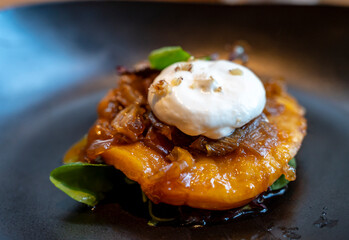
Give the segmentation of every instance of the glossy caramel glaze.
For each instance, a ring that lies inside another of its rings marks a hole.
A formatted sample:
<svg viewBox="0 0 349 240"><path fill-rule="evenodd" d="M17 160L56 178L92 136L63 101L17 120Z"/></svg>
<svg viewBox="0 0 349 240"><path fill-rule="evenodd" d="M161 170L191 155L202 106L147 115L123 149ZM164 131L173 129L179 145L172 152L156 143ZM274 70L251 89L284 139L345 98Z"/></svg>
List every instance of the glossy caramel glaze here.
<svg viewBox="0 0 349 240"><path fill-rule="evenodd" d="M204 142L197 137L185 136L176 129L158 122L151 113L145 102L147 88L157 73L151 71L147 73L136 74L128 73L122 76L119 88L110 91L100 104L98 109L99 117L96 123L90 130L83 160L93 162L96 157L101 156L105 163L113 165L120 170L129 178L138 182L145 193L153 202L157 203L161 202L173 205L187 205L191 207L214 210L222 210L234 208L245 205L265 190L283 174L291 181L296 179L294 170L288 166L288 161L295 156L306 133L306 121L303 116L305 111L292 97L288 95L280 82L273 80L264 81L267 94L267 104L262 115L255 119L254 125L251 124L250 130L246 127L237 132L229 141L213 142L207 138ZM202 145L206 149L213 149L213 153L201 150Z"/></svg>

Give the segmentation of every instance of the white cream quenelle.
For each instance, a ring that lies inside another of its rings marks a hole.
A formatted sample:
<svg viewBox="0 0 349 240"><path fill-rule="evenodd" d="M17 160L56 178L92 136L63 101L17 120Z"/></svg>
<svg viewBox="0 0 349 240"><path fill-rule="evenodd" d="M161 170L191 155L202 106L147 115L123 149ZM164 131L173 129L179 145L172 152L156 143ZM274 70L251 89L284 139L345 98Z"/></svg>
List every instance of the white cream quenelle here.
<svg viewBox="0 0 349 240"><path fill-rule="evenodd" d="M165 123L176 127L186 134L192 136L203 135L209 138L218 139L230 135L237 128L241 127L262 113L266 102L265 90L263 84L255 74L245 67L226 60L209 61L197 60L196 61L180 62L173 64L162 71L156 78L149 89L148 96L148 101L153 112L158 119Z"/></svg>

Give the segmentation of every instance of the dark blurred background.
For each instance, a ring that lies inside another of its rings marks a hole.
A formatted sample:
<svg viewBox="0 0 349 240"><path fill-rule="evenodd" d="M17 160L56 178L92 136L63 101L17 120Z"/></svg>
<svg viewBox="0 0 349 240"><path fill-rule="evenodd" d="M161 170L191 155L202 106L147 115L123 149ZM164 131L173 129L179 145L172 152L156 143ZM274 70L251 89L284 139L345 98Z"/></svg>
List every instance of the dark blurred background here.
<svg viewBox="0 0 349 240"><path fill-rule="evenodd" d="M348 9L339 7L283 5L243 5L233 6L221 5L216 7L223 15L212 13L210 4L203 4L198 12L196 4L181 5L176 3L168 6L164 2L151 5L144 3L117 3L108 5L104 3L92 4L57 4L40 5L29 7L11 8L0 11L0 99L1 105L0 118L4 119L13 115L14 111L19 112L42 101L53 94L91 80L99 79L99 86L103 81L105 89L115 82L110 80L117 65L131 65L145 58L152 49L166 45L181 45L194 53L203 54L228 51L226 46L242 39L250 44L253 54L248 65L261 74L279 76L287 76L291 85L297 85L314 94L324 94L348 110L348 104L343 104L348 98L348 81L337 80L348 78L347 67L349 52L348 41Z"/></svg>
<svg viewBox="0 0 349 240"><path fill-rule="evenodd" d="M347 239L349 218L347 200L348 196L349 114L349 8L306 1L306 5L251 4L247 5L113 2L92 2L79 3L56 3L32 5L28 7L10 8L0 11L0 131L0 239L205 239L300 239ZM206 55L214 52L225 54L238 39L250 45L250 59L248 65L260 75L284 77L291 93L307 109L308 134L298 155L297 181L290 184L289 191L274 204L269 214L237 222L204 228L152 228L146 225L146 220L131 214L117 205L101 205L93 211L74 201L55 188L49 181L49 171L60 165L64 152L87 131L96 118L96 106L108 89L116 85L115 66L122 65L130 67L137 62L146 58L151 50L167 45L180 45L194 55ZM338 224L332 228L326 227L320 229L312 224L321 216L324 206L329 219L338 220ZM291 232L285 233L285 227L292 228Z"/></svg>

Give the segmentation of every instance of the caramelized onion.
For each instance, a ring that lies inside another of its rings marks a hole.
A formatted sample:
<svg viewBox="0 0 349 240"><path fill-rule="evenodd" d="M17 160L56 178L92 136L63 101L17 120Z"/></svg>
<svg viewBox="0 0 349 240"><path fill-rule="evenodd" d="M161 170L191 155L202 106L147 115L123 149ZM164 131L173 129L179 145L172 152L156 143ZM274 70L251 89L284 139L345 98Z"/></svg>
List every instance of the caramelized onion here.
<svg viewBox="0 0 349 240"><path fill-rule="evenodd" d="M143 104L145 103L145 99L144 98L138 91L127 84L120 84L120 85L117 91L116 92L116 97L117 101L121 103L122 105L126 107L132 104Z"/></svg>
<svg viewBox="0 0 349 240"><path fill-rule="evenodd" d="M277 144L278 140L276 127L269 123L265 117L263 117L263 113L260 118L262 119L257 123L259 124L255 123L254 129L246 134L242 142L241 141L241 146L242 146L246 149L260 155L260 156L264 157L268 154L269 150Z"/></svg>
<svg viewBox="0 0 349 240"><path fill-rule="evenodd" d="M173 147L173 146L172 142L163 135L156 130L153 126L151 126L148 131L144 140L142 141L144 142L146 146L150 147L160 153L165 154L163 155L168 155L171 150Z"/></svg>
<svg viewBox="0 0 349 240"><path fill-rule="evenodd" d="M159 121L150 110L147 115L147 116L151 123L153 127L160 131L159 132L170 140L172 140L172 134L174 127L170 126L167 125Z"/></svg>
<svg viewBox="0 0 349 240"><path fill-rule="evenodd" d="M190 145L190 149L191 148L198 150L207 154L207 156L222 156L232 152L240 146L240 145L248 149L258 153L263 156L264 156L266 148L270 148L273 142L277 141L277 134L276 130L268 121L265 115L262 114L242 127L235 130L234 133L227 137L218 140L214 140L201 136Z"/></svg>
<svg viewBox="0 0 349 240"><path fill-rule="evenodd" d="M139 138L142 134L145 129L144 119L143 114L145 113L145 109L140 107L138 104L132 104L127 107L118 113L114 119L112 120L111 125L112 126L114 130L114 134L122 135L126 137L132 142L133 142L140 139Z"/></svg>
<svg viewBox="0 0 349 240"><path fill-rule="evenodd" d="M109 149L110 145L130 143L139 141L143 141L145 145L166 156L176 146L186 149L191 153L203 153L208 156L223 156L233 152L239 147L258 154L264 157L270 148L274 146L278 140L277 134L277 130L273 125L269 123L267 117L281 114L286 109L284 105L275 100L275 96L283 94L284 88L281 80L275 79L271 79L263 80L267 96L267 103L263 113L259 116L240 128L236 129L234 133L227 137L217 140L213 140L203 136L195 137L189 136L183 133L175 127L167 125L157 119L146 104L147 92L150 85L159 72L147 68L132 72L126 69L120 72L121 76L119 82L119 87L109 92L105 98L101 101L98 107L99 119L89 132L87 151L89 157L94 157L102 153L103 149Z"/></svg>

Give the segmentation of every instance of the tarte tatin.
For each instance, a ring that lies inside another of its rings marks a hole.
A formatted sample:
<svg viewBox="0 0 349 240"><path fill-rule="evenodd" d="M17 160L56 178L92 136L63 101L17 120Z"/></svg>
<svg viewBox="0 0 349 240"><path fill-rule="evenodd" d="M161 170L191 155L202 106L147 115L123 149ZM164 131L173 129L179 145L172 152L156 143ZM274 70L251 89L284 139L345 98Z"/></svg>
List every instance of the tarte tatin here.
<svg viewBox="0 0 349 240"><path fill-rule="evenodd" d="M260 194L264 192L283 175L289 181L293 181L296 177L295 168L287 163L297 154L306 133L306 121L304 117L304 110L293 97L288 94L282 81L275 79L262 79L266 95L266 103L262 113L229 135L218 139L212 139L202 135L196 136L189 136L174 126L170 126L157 118L148 103L148 89L161 71L147 65L132 71L125 68L119 68L120 75L117 88L110 90L98 105L98 119L88 132L87 138L69 151L65 158L66 163L72 160L72 156L78 156L78 161L94 164L103 163L113 166L124 173L130 179L137 182L147 197L154 203L163 203L179 206L185 205L195 208L213 210L226 210L243 206L250 202ZM186 62L195 61L192 57Z"/></svg>

